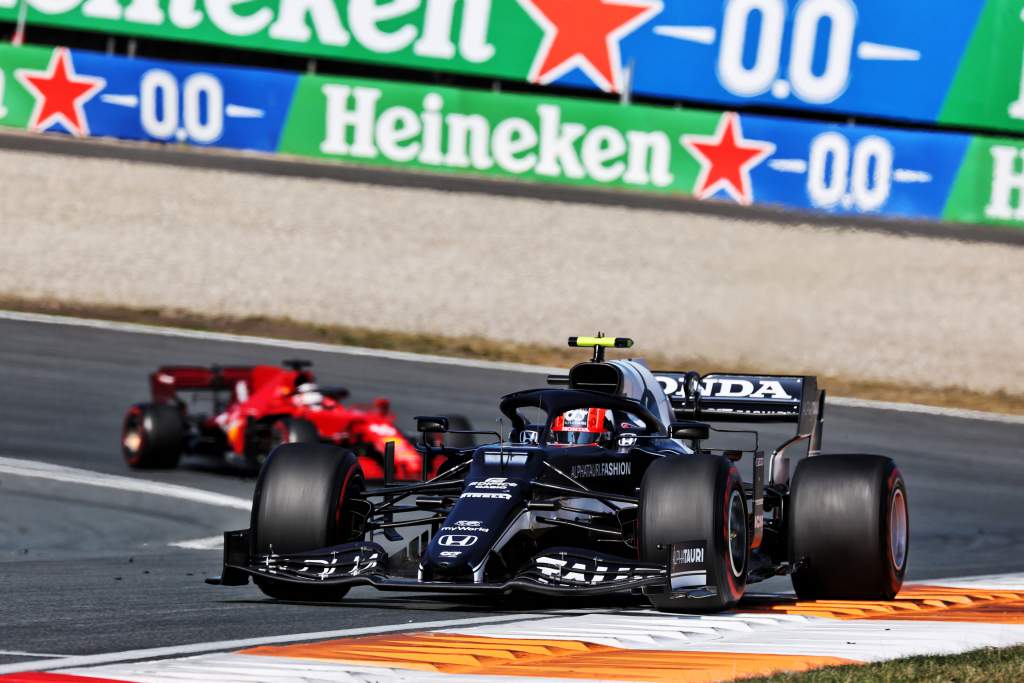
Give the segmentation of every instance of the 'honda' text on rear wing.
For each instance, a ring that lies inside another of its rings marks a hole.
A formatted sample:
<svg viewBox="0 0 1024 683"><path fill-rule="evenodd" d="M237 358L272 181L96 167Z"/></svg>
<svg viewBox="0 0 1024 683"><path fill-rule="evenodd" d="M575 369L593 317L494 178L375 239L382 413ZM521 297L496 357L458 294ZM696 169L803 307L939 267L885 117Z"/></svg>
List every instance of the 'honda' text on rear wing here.
<svg viewBox="0 0 1024 683"><path fill-rule="evenodd" d="M716 373L700 376L693 372L655 371L654 375L666 393L678 418L718 422L743 422L747 423L790 422L797 424L797 436L811 439L810 450L816 451L820 444L825 392L818 389L816 376L745 375Z"/></svg>

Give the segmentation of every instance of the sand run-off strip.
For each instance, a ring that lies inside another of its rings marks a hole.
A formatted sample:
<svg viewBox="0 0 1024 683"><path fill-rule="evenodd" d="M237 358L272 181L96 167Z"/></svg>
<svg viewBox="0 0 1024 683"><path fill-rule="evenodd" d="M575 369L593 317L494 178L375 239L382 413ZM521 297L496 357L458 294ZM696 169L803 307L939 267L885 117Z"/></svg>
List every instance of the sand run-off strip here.
<svg viewBox="0 0 1024 683"><path fill-rule="evenodd" d="M293 178L0 150L0 296L82 302L100 305L188 310L208 316L267 316L321 324L561 345L567 335L603 331L635 337L639 352L703 362L704 368L758 367L768 371L808 372L930 387L962 387L979 392L1024 393L1024 248L814 226L787 226L702 215Z"/></svg>

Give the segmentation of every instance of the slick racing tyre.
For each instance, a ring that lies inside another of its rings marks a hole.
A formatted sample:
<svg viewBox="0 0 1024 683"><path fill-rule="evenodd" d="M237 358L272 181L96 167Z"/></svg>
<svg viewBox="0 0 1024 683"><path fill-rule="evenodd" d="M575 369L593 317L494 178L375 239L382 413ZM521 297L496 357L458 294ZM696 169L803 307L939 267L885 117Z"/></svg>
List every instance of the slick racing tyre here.
<svg viewBox="0 0 1024 683"><path fill-rule="evenodd" d="M272 553L287 554L308 551L361 539L365 525L364 484L363 475L354 453L331 445L298 443L279 446L272 452L260 474L254 494L251 522L256 557ZM347 587L312 587L274 582L255 576L255 582L266 595L276 599L302 601L339 601L348 591Z"/></svg>
<svg viewBox="0 0 1024 683"><path fill-rule="evenodd" d="M906 487L900 471L890 458L873 455L822 455L807 458L798 464L792 484L789 507L789 556L797 570L791 575L794 588L800 599L892 599L902 586L908 555L909 522Z"/></svg>
<svg viewBox="0 0 1024 683"><path fill-rule="evenodd" d="M175 468L181 456L184 434L184 422L177 406L165 404L137 404L129 409L124 419L121 439L123 456L129 467L143 469Z"/></svg>
<svg viewBox="0 0 1024 683"><path fill-rule="evenodd" d="M704 597L675 596L667 591L648 594L653 607L663 611L717 611L730 608L738 602L745 590L749 552L746 503L741 478L735 466L724 457L710 455L667 456L653 463L645 474L641 485L638 539L641 558L646 561L667 563L670 571L669 545L696 541L704 543L705 585L715 588L716 594Z"/></svg>

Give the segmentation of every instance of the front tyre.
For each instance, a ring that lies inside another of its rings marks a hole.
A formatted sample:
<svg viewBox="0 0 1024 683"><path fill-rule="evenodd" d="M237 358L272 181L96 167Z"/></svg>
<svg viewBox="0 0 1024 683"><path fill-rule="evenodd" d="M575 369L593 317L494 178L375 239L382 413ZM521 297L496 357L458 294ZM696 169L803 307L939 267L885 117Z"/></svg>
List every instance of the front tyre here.
<svg viewBox="0 0 1024 683"><path fill-rule="evenodd" d="M902 587L908 556L909 522L906 486L899 469L890 458L873 455L821 455L805 459L797 467L791 488L789 509L790 557L797 569L792 575L793 588L801 599L892 599Z"/></svg>
<svg viewBox="0 0 1024 683"><path fill-rule="evenodd" d="M132 406L126 414L123 422L121 440L123 456L128 467L138 469L169 469L177 467L182 451L185 427L180 410L175 405L145 403Z"/></svg>
<svg viewBox="0 0 1024 683"><path fill-rule="evenodd" d="M362 473L354 453L331 445L298 443L279 446L272 452L260 474L254 495L251 524L255 555L299 553L362 539L365 526L363 496L365 487ZM275 599L301 601L339 601L348 591L348 587L307 586L274 582L258 576L253 580L265 594Z"/></svg>
<svg viewBox="0 0 1024 683"><path fill-rule="evenodd" d="M664 611L718 611L730 608L739 601L745 590L749 552L749 538L747 524L747 507L741 478L735 466L724 457L703 455L671 456L656 461L645 473L641 487L638 538L641 558L647 561L669 563L668 545L701 540L705 545L704 563L707 573L706 584L718 590L714 596L700 598L674 597L668 592L647 595L655 608Z"/></svg>

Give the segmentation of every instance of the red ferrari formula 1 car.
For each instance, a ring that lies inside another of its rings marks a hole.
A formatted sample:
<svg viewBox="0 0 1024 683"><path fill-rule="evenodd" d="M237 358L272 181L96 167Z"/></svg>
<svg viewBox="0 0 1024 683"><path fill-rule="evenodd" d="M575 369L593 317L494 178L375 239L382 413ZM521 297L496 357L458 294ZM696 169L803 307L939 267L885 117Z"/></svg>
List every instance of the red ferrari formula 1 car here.
<svg viewBox="0 0 1024 683"><path fill-rule="evenodd" d="M372 406L347 406L342 403L349 393L345 388L317 386L309 361L288 360L281 367L264 365L229 367L165 366L150 375L151 402L133 405L125 416L122 433L122 450L128 466L135 468L174 468L184 453L224 458L229 462L258 469L275 446L295 442L324 442L342 446L355 452L367 479L384 479L384 453L389 443L394 443L394 477L401 480L419 480L423 475L423 460L397 426L388 401L378 397Z"/></svg>

